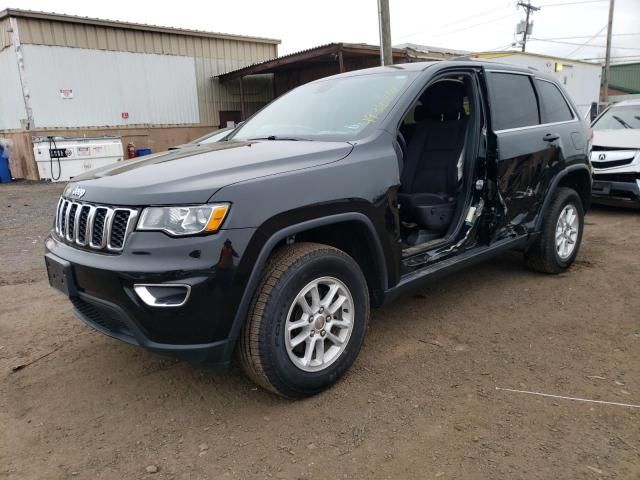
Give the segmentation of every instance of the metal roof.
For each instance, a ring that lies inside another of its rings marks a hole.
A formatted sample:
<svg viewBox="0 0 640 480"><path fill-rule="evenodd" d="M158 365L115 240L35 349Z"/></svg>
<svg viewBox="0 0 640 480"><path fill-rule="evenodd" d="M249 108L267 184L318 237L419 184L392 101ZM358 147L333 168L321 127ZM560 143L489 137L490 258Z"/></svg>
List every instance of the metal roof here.
<svg viewBox="0 0 640 480"><path fill-rule="evenodd" d="M447 55L463 56L473 53L469 51L453 49L448 48L436 47L425 45L410 43L404 43L402 44L394 45L394 48L404 49L407 48L417 51L425 53L435 53Z"/></svg>
<svg viewBox="0 0 640 480"><path fill-rule="evenodd" d="M225 81L243 76L270 72L292 66L301 62L320 61L322 57L336 53L341 52L345 54L357 55L380 56L380 48L376 45L352 43L341 43L330 43L303 50L262 62L253 64L242 68L226 72L217 76L221 81ZM411 47L399 48L393 47L393 56L397 59L405 59L409 61L424 60L441 60L446 59L445 52L437 52L437 55L431 54L436 52L431 52L419 51Z"/></svg>
<svg viewBox="0 0 640 480"><path fill-rule="evenodd" d="M4 10L0 11L0 20L10 17L45 20L99 26L132 30L201 37L252 42L272 44L280 44L281 40L275 39L205 31L199 30L178 28L112 20L45 12L9 8Z"/></svg>

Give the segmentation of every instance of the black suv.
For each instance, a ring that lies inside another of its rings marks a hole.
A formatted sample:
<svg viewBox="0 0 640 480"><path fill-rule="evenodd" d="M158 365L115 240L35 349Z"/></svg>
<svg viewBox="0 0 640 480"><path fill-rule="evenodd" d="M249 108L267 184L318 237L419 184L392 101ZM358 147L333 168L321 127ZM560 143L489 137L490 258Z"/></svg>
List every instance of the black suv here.
<svg viewBox="0 0 640 480"><path fill-rule="evenodd" d="M591 131L578 116L575 106L554 79L532 70L469 60L393 65L351 72L308 83L284 95L253 116L224 141L128 161L90 173L68 184L57 206L54 229L46 242L46 263L51 284L68 295L81 319L103 333L153 351L178 355L191 361L226 366L235 353L247 374L264 388L292 398L315 394L335 382L354 361L363 342L371 306L379 306L407 290L508 250L521 249L528 265L541 272L558 273L570 267L578 252L592 185L588 154Z"/></svg>

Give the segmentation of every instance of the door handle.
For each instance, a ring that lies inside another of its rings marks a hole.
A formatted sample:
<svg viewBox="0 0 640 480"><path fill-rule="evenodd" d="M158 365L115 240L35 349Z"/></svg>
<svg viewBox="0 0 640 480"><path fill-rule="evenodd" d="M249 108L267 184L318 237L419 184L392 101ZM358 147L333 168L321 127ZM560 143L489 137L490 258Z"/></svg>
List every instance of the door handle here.
<svg viewBox="0 0 640 480"><path fill-rule="evenodd" d="M544 141L548 142L552 142L559 139L559 135L551 133L547 133L543 138Z"/></svg>

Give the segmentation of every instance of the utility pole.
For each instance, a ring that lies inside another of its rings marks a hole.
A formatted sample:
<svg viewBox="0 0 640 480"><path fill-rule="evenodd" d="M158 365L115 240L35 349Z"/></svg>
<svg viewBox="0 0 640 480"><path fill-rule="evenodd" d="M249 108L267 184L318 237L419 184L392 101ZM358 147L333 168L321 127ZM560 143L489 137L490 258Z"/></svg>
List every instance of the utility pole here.
<svg viewBox="0 0 640 480"><path fill-rule="evenodd" d="M536 7L530 4L530 0L527 0L527 4L521 1L516 4L522 7L526 10L526 18L524 27L523 32L522 46L521 51L525 53L526 46L527 36L530 32L530 18L531 12L539 11L541 7Z"/></svg>
<svg viewBox="0 0 640 480"><path fill-rule="evenodd" d="M393 64L393 57L391 43L390 18L389 0L378 0L379 25L380 41L381 64L384 66Z"/></svg>
<svg viewBox="0 0 640 480"><path fill-rule="evenodd" d="M612 30L614 10L614 6L615 0L610 0L609 9L607 36L606 45L605 64L603 84L603 100L606 104L608 101L608 93L610 74L610 62L611 52L612 34Z"/></svg>

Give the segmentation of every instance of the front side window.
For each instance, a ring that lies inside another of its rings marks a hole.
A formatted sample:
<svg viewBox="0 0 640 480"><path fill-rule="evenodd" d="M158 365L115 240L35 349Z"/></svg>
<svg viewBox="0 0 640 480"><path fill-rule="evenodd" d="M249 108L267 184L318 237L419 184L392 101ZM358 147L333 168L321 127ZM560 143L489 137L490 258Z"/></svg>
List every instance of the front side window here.
<svg viewBox="0 0 640 480"><path fill-rule="evenodd" d="M640 129L640 105L618 106L614 105L605 111L595 122L591 127L595 130L609 130L632 129Z"/></svg>
<svg viewBox="0 0 640 480"><path fill-rule="evenodd" d="M542 106L542 123L550 123L568 121L573 120L573 115L564 97L556 85L547 81L536 79L536 84L540 97L540 102Z"/></svg>
<svg viewBox="0 0 640 480"><path fill-rule="evenodd" d="M386 113L409 84L416 77L416 72L403 72L399 73L384 73L334 78L308 84L299 87L274 101L250 119L237 130L230 139L235 140L244 140L268 138L275 139L325 139L352 140L360 137L366 128L378 122Z"/></svg>
<svg viewBox="0 0 640 480"><path fill-rule="evenodd" d="M539 124L539 115L537 101L529 75L505 73L489 73L489 78L491 97L491 112L494 131L530 126Z"/></svg>

